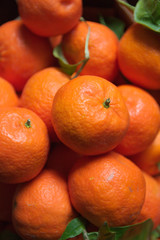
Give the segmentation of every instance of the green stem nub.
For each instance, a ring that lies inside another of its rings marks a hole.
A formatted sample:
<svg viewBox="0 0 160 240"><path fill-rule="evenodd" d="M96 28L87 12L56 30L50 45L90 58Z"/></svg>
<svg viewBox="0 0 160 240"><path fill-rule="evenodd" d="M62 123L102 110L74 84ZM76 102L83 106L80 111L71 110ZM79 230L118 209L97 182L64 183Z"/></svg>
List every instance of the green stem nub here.
<svg viewBox="0 0 160 240"><path fill-rule="evenodd" d="M111 103L110 98L108 98L103 102L103 106L106 108L109 108L110 106L110 101Z"/></svg>
<svg viewBox="0 0 160 240"><path fill-rule="evenodd" d="M31 123L30 119L27 119L26 124L25 122L25 126L28 128L31 128Z"/></svg>

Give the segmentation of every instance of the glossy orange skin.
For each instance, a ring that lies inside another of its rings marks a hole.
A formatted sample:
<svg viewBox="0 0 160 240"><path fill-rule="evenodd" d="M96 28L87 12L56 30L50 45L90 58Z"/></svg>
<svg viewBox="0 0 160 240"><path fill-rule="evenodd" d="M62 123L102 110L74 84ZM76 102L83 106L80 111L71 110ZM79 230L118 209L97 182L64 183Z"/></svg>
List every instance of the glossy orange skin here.
<svg viewBox="0 0 160 240"><path fill-rule="evenodd" d="M45 123L48 129L49 134L52 141L58 141L57 137L53 128L51 121L51 113L52 103L55 95L58 89L70 80L70 77L62 72L60 69L53 67L49 67L37 72L30 78L28 80L26 84L23 89L20 100L20 106L27 108L35 112Z"/></svg>
<svg viewBox="0 0 160 240"><path fill-rule="evenodd" d="M159 130L160 126L160 109L158 104L155 100L148 92L141 88L137 87L133 85L122 85L118 87L118 88L122 95L125 101L130 117L130 122L129 127L126 134L119 145L116 147L116 151L124 155L133 155L143 151L150 145L156 136Z"/></svg>
<svg viewBox="0 0 160 240"><path fill-rule="evenodd" d="M63 36L61 44L64 56L65 56L69 63L74 64L84 59L85 55L84 56L85 48L85 43L88 31L88 26L90 27L89 44L88 46L89 50L89 59L85 66L79 75L93 75L97 76L102 77L112 82L117 75L118 71L117 59L118 39L114 32L106 26L99 23L88 21L87 22L81 21L72 30Z"/></svg>
<svg viewBox="0 0 160 240"><path fill-rule="evenodd" d="M28 240L36 239L37 240L43 239L44 240L56 240L60 238L68 223L76 216L75 212L72 207L69 197L66 180L60 175L57 172L50 169L44 169L38 176L29 182L20 185L16 193L14 198L13 203L12 219L14 227L16 231L23 239Z"/></svg>
<svg viewBox="0 0 160 240"><path fill-rule="evenodd" d="M18 106L19 102L19 99L17 94L14 88L8 81L1 77L0 78L0 97L1 95L0 100L0 107L4 107L6 106L10 107L14 106Z"/></svg>
<svg viewBox="0 0 160 240"><path fill-rule="evenodd" d="M18 9L19 13L25 25L33 32L38 35L44 36L47 37L51 36L55 36L66 33L67 32L75 26L78 22L78 21L82 14L82 0L67 0L63 1L59 0L54 1L50 0L19 0L17 1Z"/></svg>
<svg viewBox="0 0 160 240"><path fill-rule="evenodd" d="M111 150L117 145L118 145L124 136L128 128L129 122L129 117L127 109L123 99L117 87L110 82L102 78L95 76L85 75L87 76L81 76L74 79L67 83L58 90L54 98L52 108L52 123L55 131L60 141L77 153L84 155L94 155L104 153ZM106 99L110 99L109 108L104 107L104 103Z"/></svg>
<svg viewBox="0 0 160 240"><path fill-rule="evenodd" d="M145 196L145 181L142 173L140 169L133 163L128 159L119 154L111 152L106 154L94 156L85 156L79 159L75 164L71 170L69 174L68 181L69 192L72 204L77 211L85 218L93 224L100 227L106 220L110 226L122 226L131 224L136 218L139 214L143 205Z"/></svg>
<svg viewBox="0 0 160 240"><path fill-rule="evenodd" d="M0 200L0 223L1 221L4 222L11 222L12 216L11 218L12 212L12 201L15 191L17 185L15 184L5 184L0 182L0 197L1 195Z"/></svg>
<svg viewBox="0 0 160 240"><path fill-rule="evenodd" d="M155 175L160 174L160 166L159 168L160 160L160 129L154 140L149 146L147 149L140 153L132 156L130 158L134 163L142 169L142 170L150 175L154 176Z"/></svg>
<svg viewBox="0 0 160 240"><path fill-rule="evenodd" d="M40 173L46 162L49 150L49 139L46 125L44 123L35 113L30 110L23 108L13 107L8 108L4 108L0 110L0 125L2 126L0 130L0 182L9 183L15 183L24 182L29 180L33 178ZM29 118L32 126L30 127L26 127L26 123Z"/></svg>
<svg viewBox="0 0 160 240"><path fill-rule="evenodd" d="M36 72L46 67L50 66L54 64L54 59L52 55L52 49L48 39L43 38L36 35L29 31L24 25L21 20L13 20L7 22L0 26L0 76L4 78L12 84L17 91L21 91L29 77L30 77Z"/></svg>
<svg viewBox="0 0 160 240"><path fill-rule="evenodd" d="M141 211L140 214L137 219L135 223L140 222L148 219L151 218L154 224L154 228L156 228L160 223L160 187L157 181L151 176L144 172L143 172L146 183L146 194L144 203Z"/></svg>
<svg viewBox="0 0 160 240"><path fill-rule="evenodd" d="M160 39L160 35L157 33L147 28L140 24L134 23L125 32L120 40L118 51L118 61L120 69L125 76L134 84L147 89L160 89L160 45L159 46Z"/></svg>

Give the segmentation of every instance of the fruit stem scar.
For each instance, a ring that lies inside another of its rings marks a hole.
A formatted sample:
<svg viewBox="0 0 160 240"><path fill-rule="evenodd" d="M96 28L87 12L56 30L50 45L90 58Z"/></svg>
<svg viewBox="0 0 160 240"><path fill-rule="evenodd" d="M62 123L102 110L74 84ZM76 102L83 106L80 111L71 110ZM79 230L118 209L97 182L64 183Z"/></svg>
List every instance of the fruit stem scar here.
<svg viewBox="0 0 160 240"><path fill-rule="evenodd" d="M103 102L103 106L106 108L109 108L110 106L110 102L111 102L110 98L108 98Z"/></svg>
<svg viewBox="0 0 160 240"><path fill-rule="evenodd" d="M25 125L27 128L31 128L31 123L30 119L27 119L26 123L25 121Z"/></svg>

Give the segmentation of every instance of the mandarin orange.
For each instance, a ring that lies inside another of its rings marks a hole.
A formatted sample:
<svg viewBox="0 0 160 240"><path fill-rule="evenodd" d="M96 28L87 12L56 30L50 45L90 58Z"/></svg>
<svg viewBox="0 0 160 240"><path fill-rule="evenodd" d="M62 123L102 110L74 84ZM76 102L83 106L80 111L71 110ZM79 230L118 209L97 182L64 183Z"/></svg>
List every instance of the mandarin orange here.
<svg viewBox="0 0 160 240"><path fill-rule="evenodd" d="M123 156L115 152L111 152L106 154L94 156L85 156L79 159L74 165L69 174L68 182L69 192L72 204L77 211L85 218L93 224L100 227L106 220L110 226L122 226L131 224L136 218L139 214L143 205L145 196L145 182L144 177L140 169L131 161Z"/></svg>
<svg viewBox="0 0 160 240"><path fill-rule="evenodd" d="M129 116L128 111L121 94L117 87L113 84L105 79L95 76L88 75L84 76L81 76L74 79L63 85L56 93L53 101L52 110L52 121L54 129L60 141L70 148L74 151L83 155L92 155L104 153L111 150L119 144L127 131L129 123Z"/></svg>
<svg viewBox="0 0 160 240"><path fill-rule="evenodd" d="M14 227L16 231L23 239L28 240L41 240L39 239L48 240L56 240L60 238L67 225L76 215L71 204L69 197L66 180L60 175L55 171L48 168L43 170L37 177L26 183L20 184L15 194L13 201L12 219Z"/></svg>
<svg viewBox="0 0 160 240"><path fill-rule="evenodd" d="M50 145L49 140L47 128L41 118L32 111L28 109L15 107L8 107L0 110L0 126L1 124L0 133L0 182L9 183L17 183L27 181L35 177L41 171L45 164L47 160Z"/></svg>

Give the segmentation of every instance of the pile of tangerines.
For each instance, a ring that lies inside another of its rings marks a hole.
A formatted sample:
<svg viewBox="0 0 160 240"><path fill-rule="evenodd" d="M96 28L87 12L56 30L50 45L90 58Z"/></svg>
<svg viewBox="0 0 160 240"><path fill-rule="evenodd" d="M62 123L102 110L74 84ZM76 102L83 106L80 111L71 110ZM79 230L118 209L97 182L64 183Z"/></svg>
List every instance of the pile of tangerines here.
<svg viewBox="0 0 160 240"><path fill-rule="evenodd" d="M83 13L82 0L36 0L18 0L17 4L20 18L9 21L0 26L0 197L0 221L9 223L14 231L24 240L58 240L71 220L77 216L81 215L91 224L91 228L99 228L105 221L112 227L129 225L151 218L155 229L160 223L160 160L160 109L159 105L160 81L160 35L137 23L130 24L120 40L110 28L97 22L79 20ZM63 71L53 53L54 49L59 46L67 63L73 65L83 60L85 56L85 47L88 30L90 30L88 42L89 58L83 69L77 66L76 71L80 72L74 77Z"/></svg>

